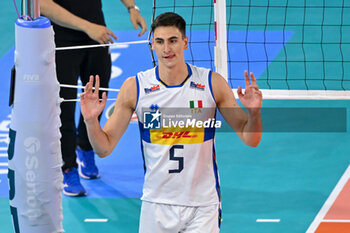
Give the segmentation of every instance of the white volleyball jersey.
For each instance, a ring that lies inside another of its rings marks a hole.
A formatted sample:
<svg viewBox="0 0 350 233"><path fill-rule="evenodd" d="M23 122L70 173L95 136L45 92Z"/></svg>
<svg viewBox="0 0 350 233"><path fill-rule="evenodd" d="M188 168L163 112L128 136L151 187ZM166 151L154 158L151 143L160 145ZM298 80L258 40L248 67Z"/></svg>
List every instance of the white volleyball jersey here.
<svg viewBox="0 0 350 233"><path fill-rule="evenodd" d="M143 188L143 195L141 199L147 201L175 205L202 206L220 203L219 179L217 169L214 146L214 130L213 125L215 121L216 105L211 88L211 70L187 64L189 76L183 84L175 86L166 86L159 78L158 67L137 74L137 102L135 111L138 117L141 137L141 146L145 168L145 182Z"/></svg>

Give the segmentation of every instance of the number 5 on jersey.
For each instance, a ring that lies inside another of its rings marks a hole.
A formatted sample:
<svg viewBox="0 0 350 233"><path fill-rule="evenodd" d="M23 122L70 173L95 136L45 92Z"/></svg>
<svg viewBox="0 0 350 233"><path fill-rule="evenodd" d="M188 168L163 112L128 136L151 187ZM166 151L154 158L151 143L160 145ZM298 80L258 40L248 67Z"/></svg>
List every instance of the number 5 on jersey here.
<svg viewBox="0 0 350 233"><path fill-rule="evenodd" d="M170 148L169 153L169 159L173 161L178 161L178 169L171 169L170 168L169 173L179 173L183 170L184 166L184 158L182 157L176 157L175 154L175 149L182 149L185 147L182 145L174 145Z"/></svg>

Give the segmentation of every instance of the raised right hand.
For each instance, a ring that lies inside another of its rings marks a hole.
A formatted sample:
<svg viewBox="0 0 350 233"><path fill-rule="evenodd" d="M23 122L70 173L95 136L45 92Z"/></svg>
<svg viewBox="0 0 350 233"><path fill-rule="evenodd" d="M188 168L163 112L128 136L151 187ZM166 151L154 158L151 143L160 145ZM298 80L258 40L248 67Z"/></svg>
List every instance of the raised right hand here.
<svg viewBox="0 0 350 233"><path fill-rule="evenodd" d="M100 80L98 75L96 75L95 89L93 92L93 88L94 76L91 75L89 81L86 85L84 91L80 96L81 112L84 118L84 121L87 122L91 120L95 120L99 118L98 117L102 112L105 107L107 99L106 92L103 92L102 97L102 101L100 101L99 96L99 92Z"/></svg>

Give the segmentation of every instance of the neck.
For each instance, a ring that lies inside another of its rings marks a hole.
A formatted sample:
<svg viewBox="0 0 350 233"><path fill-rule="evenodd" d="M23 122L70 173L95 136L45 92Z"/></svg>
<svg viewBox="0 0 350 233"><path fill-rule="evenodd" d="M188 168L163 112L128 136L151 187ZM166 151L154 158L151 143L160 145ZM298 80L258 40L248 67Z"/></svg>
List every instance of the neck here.
<svg viewBox="0 0 350 233"><path fill-rule="evenodd" d="M168 67L159 63L159 76L162 81L166 84L170 86L179 85L187 78L188 74L188 69L186 64L185 62L180 65L172 67Z"/></svg>

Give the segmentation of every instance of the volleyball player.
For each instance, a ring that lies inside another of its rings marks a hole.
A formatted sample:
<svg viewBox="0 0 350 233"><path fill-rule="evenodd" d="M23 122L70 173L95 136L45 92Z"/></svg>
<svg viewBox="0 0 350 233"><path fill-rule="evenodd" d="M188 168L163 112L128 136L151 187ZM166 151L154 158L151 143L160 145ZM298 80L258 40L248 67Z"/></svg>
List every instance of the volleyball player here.
<svg viewBox="0 0 350 233"><path fill-rule="evenodd" d="M90 75L90 79L81 98L81 109L87 128L89 139L96 153L101 157L105 157L111 153L129 124L130 118L135 110L138 117L142 141L142 149L145 165L145 181L143 190L139 232L151 233L164 232L174 233L183 232L219 232L220 220L220 196L219 181L215 158L213 131L198 128L187 131L181 131L179 127L166 128L158 125L153 129L154 125L147 125L145 121L156 123L163 108L172 108L185 109L197 102L197 109L207 109L206 114L211 120L215 115L217 107L226 121L237 133L243 142L248 145L254 147L258 146L261 139L262 125L260 115L260 111L262 104L262 96L253 73L244 72L246 87L244 94L242 88L238 87L238 95L242 104L247 110L247 115L237 103L231 89L223 77L218 74L207 69L198 67L185 63L184 51L188 46L188 38L185 33L186 23L182 17L174 13L163 13L156 18L151 29L153 33L152 48L157 54L159 66L138 74L126 80L122 86L115 104L115 110L102 130L98 120L98 115L104 110L107 95L103 93L101 102L98 95L99 77L96 76L95 92L92 89L94 77ZM151 114L152 119L144 116Z"/></svg>

